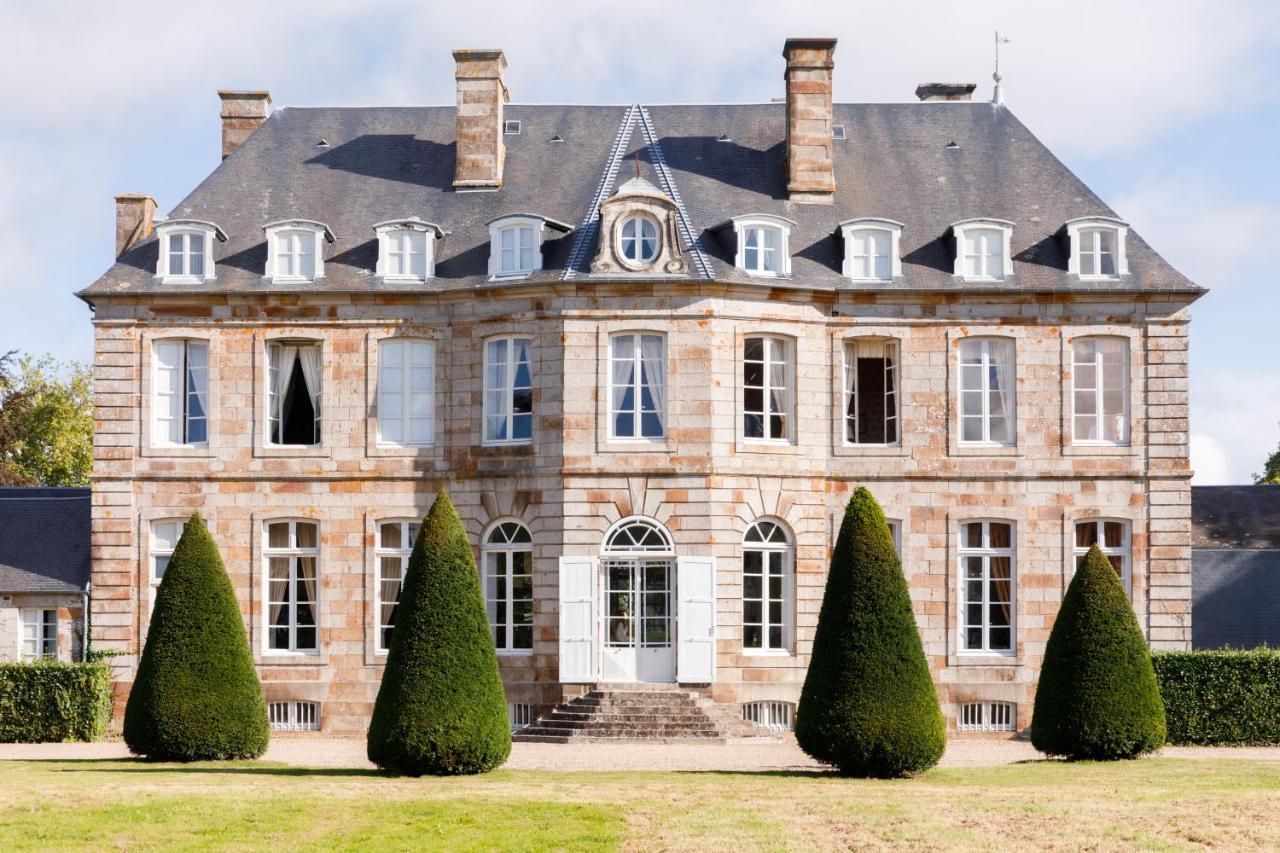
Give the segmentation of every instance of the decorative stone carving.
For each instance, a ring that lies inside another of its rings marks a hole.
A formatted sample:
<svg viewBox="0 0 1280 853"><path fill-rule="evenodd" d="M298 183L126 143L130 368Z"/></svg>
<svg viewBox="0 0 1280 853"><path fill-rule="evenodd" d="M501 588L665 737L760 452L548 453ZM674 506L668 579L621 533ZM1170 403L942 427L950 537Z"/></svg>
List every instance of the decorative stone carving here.
<svg viewBox="0 0 1280 853"><path fill-rule="evenodd" d="M626 182L609 198L600 204L601 225L599 247L591 266L592 274L633 274L640 273L678 275L688 273L688 263L680 247L676 224L677 210L674 201L646 179L636 177ZM633 215L644 217L656 225L659 241L656 255L648 261L635 260L625 257L621 245L623 224Z"/></svg>

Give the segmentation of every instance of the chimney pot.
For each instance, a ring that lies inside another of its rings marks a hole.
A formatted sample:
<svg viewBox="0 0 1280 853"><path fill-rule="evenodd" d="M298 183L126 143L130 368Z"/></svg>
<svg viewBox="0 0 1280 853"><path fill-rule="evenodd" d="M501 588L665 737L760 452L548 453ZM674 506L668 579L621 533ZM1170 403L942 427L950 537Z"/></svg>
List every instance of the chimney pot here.
<svg viewBox="0 0 1280 853"><path fill-rule="evenodd" d="M220 90L217 93L221 101L222 143L222 158L225 159L239 147L256 129L264 123L270 113L271 98L268 91Z"/></svg>
<svg viewBox="0 0 1280 853"><path fill-rule="evenodd" d="M827 204L834 202L835 183L832 153L832 128L833 122L832 79L836 38L788 38L784 44L787 125L786 163L788 196L792 202Z"/></svg>
<svg viewBox="0 0 1280 853"><path fill-rule="evenodd" d="M115 250L118 258L151 235L153 231L154 216L157 208L155 200L148 196L139 194L124 194L115 196L116 212L116 227Z"/></svg>
<svg viewBox="0 0 1280 853"><path fill-rule="evenodd" d="M501 187L505 160L504 127L504 108L509 99L504 77L508 65L501 49L461 49L452 51L456 63L457 99L456 122L456 165L453 186L460 189Z"/></svg>
<svg viewBox="0 0 1280 853"><path fill-rule="evenodd" d="M923 83L917 86L915 93L920 101L972 101L972 95L976 88L976 83L934 83Z"/></svg>

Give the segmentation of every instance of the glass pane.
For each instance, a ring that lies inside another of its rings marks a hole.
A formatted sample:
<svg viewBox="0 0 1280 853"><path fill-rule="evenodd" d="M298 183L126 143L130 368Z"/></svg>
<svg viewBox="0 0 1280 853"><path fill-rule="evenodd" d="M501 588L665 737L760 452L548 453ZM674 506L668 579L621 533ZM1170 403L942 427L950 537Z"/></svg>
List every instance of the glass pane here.
<svg viewBox="0 0 1280 853"><path fill-rule="evenodd" d="M975 548L981 547L982 543L982 527L981 523L967 523L962 526L962 539L964 547Z"/></svg>
<svg viewBox="0 0 1280 853"><path fill-rule="evenodd" d="M268 524L268 548L285 548L289 547L289 525L286 521Z"/></svg>
<svg viewBox="0 0 1280 853"><path fill-rule="evenodd" d="M1082 548L1087 549L1097 541L1097 523L1091 521L1078 523L1075 528L1076 532L1075 543L1077 548Z"/></svg>
<svg viewBox="0 0 1280 853"><path fill-rule="evenodd" d="M380 525L380 540L379 547L389 549L398 549L402 547L401 539L402 529L401 524L393 522Z"/></svg>
<svg viewBox="0 0 1280 853"><path fill-rule="evenodd" d="M1122 522L1108 521L1103 524L1104 530L1104 543L1107 548L1119 548L1123 546L1124 534L1124 526Z"/></svg>
<svg viewBox="0 0 1280 853"><path fill-rule="evenodd" d="M763 632L760 625L744 625L744 647L749 648L763 648L762 641Z"/></svg>
<svg viewBox="0 0 1280 853"><path fill-rule="evenodd" d="M1007 548L1011 547L1011 526L1007 524L994 522L989 524L990 536L990 546L993 548Z"/></svg>
<svg viewBox="0 0 1280 853"><path fill-rule="evenodd" d="M763 609L761 601L744 601L744 613L743 620L745 624L757 624L762 622Z"/></svg>
<svg viewBox="0 0 1280 853"><path fill-rule="evenodd" d="M743 592L744 598L757 599L762 596L763 588L763 578L759 575L745 575L743 581Z"/></svg>
<svg viewBox="0 0 1280 853"><path fill-rule="evenodd" d="M300 522L296 524L297 538L297 547L303 549L314 549L317 545L317 525L312 523Z"/></svg>

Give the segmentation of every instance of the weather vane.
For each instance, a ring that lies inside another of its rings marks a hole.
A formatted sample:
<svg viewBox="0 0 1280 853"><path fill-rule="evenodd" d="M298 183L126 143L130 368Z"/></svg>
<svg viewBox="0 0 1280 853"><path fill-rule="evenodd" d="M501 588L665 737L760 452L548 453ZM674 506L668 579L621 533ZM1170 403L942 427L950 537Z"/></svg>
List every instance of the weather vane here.
<svg viewBox="0 0 1280 853"><path fill-rule="evenodd" d="M1002 85L1003 76L1000 71L999 58L1000 60L1000 45L1010 43L1010 39L1001 35L997 29L994 36L995 64L995 69L993 75L994 85L993 100L994 104L1003 104L1004 100Z"/></svg>

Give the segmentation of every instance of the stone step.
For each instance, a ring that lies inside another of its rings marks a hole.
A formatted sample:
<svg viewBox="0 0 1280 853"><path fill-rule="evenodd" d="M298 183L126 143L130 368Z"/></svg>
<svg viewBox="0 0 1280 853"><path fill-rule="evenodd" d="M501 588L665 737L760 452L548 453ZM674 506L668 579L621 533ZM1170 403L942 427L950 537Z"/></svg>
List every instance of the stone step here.
<svg viewBox="0 0 1280 853"><path fill-rule="evenodd" d="M699 701L698 694L662 686L645 685L615 690L597 687L554 709L515 734L516 741L533 742L660 742L686 740L705 742L724 742L725 733Z"/></svg>
<svg viewBox="0 0 1280 853"><path fill-rule="evenodd" d="M616 737L581 735L574 736L527 734L523 730L513 735L513 742L566 744L570 743L657 744L676 744L693 740L701 744L726 744L729 740L723 736L703 737L692 739L683 737L657 738Z"/></svg>
<svg viewBox="0 0 1280 853"><path fill-rule="evenodd" d="M594 720L606 720L621 723L672 722L704 722L708 719L705 714L693 713L671 713L667 714L651 713L586 713L565 708L552 711L545 715L544 719L568 722L584 722Z"/></svg>
<svg viewBox="0 0 1280 853"><path fill-rule="evenodd" d="M698 723L618 723L605 721L569 722L543 719L534 724L539 730L553 730L557 732L570 732L574 731L619 733L626 732L633 732L638 735L659 733L668 734L683 732L718 732L715 727L706 722Z"/></svg>

